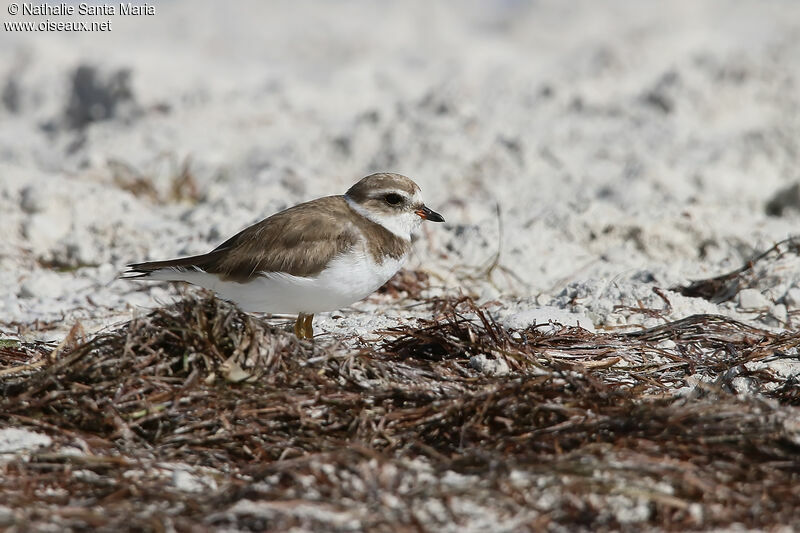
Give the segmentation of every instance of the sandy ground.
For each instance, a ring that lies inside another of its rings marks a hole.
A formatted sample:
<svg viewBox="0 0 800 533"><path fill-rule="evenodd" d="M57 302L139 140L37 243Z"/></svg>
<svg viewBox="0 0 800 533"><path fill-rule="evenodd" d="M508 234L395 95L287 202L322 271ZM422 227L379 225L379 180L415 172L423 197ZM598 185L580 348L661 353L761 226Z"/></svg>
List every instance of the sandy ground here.
<svg viewBox="0 0 800 533"><path fill-rule="evenodd" d="M461 3L269 3L163 3L152 16L110 16L113 30L105 33L0 32L0 200L6 237L0 245L0 312L3 334L57 338L78 319L90 330L171 298L174 288L145 288L115 278L125 262L206 251L243 227L293 203L342 191L364 174L386 170L408 174L420 183L429 204L446 215L448 225L425 228L410 266L435 272L441 290L468 292L526 308L546 305L587 314L595 325L639 325L644 317L614 311L614 305L664 306L650 290L728 271L797 230L799 198L789 198L779 216L767 215L767 204L800 179L800 90L800 7L784 2L569 3L500 1ZM731 314L783 328L799 303L787 295L800 287L800 263L791 257L763 277L748 314L738 299L721 305L673 296L673 319L702 311ZM488 281L478 275L499 249L501 266ZM3 20L41 20L28 15ZM327 330L342 329L322 318Z"/></svg>
<svg viewBox="0 0 800 533"><path fill-rule="evenodd" d="M300 201L343 192L360 177L379 170L408 174L421 185L427 204L444 215L448 223L423 228L408 268L427 271L433 281L425 296L465 293L495 304L497 318L516 327L550 318L595 329L649 326L699 313L718 313L774 330L795 329L800 319L800 258L791 252L758 265L752 284L719 304L666 292L670 306L654 291L727 272L798 231L800 220L800 154L800 3L776 1L576 2L499 0L491 2L158 2L154 15L73 17L77 20L112 20L111 32L0 32L0 210L4 237L0 242L0 337L59 341L77 321L90 333L176 299L182 289L163 284L143 285L116 279L125 263L207 251L247 225ZM333 337L366 334L429 313L411 302L376 298L318 318L317 329ZM4 0L1 20L38 22L47 17L11 15ZM635 309L662 309L661 317Z"/></svg>

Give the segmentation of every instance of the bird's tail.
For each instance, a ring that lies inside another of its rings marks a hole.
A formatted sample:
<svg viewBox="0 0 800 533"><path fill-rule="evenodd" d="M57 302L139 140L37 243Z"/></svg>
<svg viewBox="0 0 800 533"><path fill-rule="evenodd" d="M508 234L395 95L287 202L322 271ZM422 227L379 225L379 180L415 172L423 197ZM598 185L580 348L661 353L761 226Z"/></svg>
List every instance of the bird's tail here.
<svg viewBox="0 0 800 533"><path fill-rule="evenodd" d="M159 261L126 264L127 270L121 274L120 279L170 281L168 280L181 281L186 278L182 275L188 272L204 272L204 264L208 263L210 254L204 254L202 255Z"/></svg>

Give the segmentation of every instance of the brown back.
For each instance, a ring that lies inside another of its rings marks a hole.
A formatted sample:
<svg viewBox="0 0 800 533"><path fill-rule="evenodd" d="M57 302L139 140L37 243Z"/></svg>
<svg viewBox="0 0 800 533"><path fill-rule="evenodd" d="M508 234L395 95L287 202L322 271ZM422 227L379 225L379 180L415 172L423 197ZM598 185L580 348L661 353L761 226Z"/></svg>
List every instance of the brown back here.
<svg viewBox="0 0 800 533"><path fill-rule="evenodd" d="M174 268L182 270L195 269L218 274L224 279L240 282L248 281L262 272L281 272L304 277L319 274L334 257L347 251L357 244L361 233L370 239L367 250L376 262L382 263L384 254L398 259L408 251L410 243L398 237L379 225L355 213L348 205L343 196L330 196L303 203L271 216L235 235L207 254L171 260L129 265L133 271L145 273L164 268Z"/></svg>

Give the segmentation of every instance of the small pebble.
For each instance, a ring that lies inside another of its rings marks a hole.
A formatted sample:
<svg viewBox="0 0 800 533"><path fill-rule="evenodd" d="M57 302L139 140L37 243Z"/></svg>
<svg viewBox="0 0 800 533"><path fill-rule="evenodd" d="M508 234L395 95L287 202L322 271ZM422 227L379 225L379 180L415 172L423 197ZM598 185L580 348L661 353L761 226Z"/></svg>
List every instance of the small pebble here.
<svg viewBox="0 0 800 533"><path fill-rule="evenodd" d="M45 203L43 200L42 195L38 192L36 188L32 186L28 186L21 190L20 197L20 206L24 212L31 214L43 211L45 207Z"/></svg>
<svg viewBox="0 0 800 533"><path fill-rule="evenodd" d="M15 453L52 445L52 439L47 435L17 428L7 428L0 431L0 453Z"/></svg>
<svg viewBox="0 0 800 533"><path fill-rule="evenodd" d="M184 491L182 492L196 493L202 492L208 488L206 486L199 477L185 470L177 470L173 472L172 479L172 484L179 490Z"/></svg>
<svg viewBox="0 0 800 533"><path fill-rule="evenodd" d="M507 375L510 369L505 361L501 359L490 359L484 354L480 354L470 358L469 362L471 367L476 370L490 376L500 376Z"/></svg>
<svg viewBox="0 0 800 533"><path fill-rule="evenodd" d="M783 298L784 303L788 309L796 309L800 308L800 287L791 287L786 293Z"/></svg>
<svg viewBox="0 0 800 533"><path fill-rule="evenodd" d="M14 524L15 520L13 509L2 505L0 505L0 527L6 527L10 526Z"/></svg>
<svg viewBox="0 0 800 533"><path fill-rule="evenodd" d="M777 320L783 324L787 322L789 317L788 313L787 306L783 304L777 304L772 307L770 314Z"/></svg>
<svg viewBox="0 0 800 533"><path fill-rule="evenodd" d="M767 307L771 304L766 297L757 289L745 289L740 291L738 297L739 307L746 309L759 309Z"/></svg>

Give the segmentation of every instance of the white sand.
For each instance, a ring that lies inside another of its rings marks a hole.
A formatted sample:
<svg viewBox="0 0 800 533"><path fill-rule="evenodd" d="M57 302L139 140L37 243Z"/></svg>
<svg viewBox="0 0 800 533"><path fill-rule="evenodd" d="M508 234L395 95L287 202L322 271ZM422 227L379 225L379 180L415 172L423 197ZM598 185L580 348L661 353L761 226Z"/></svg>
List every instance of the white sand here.
<svg viewBox="0 0 800 533"><path fill-rule="evenodd" d="M342 192L355 180L374 171L399 171L419 181L430 206L446 216L447 225L427 225L410 266L430 270L447 293L462 291L502 302L498 314L519 318L542 305L589 318L595 326L648 325L658 320L617 306L664 307L652 290L728 271L800 228L798 210L768 217L764 206L778 191L800 180L800 4L774 1L724 2L524 2L507 0L493 2L315 2L163 2L150 17L112 17L111 33L0 33L0 209L5 237L0 243L0 335L58 339L79 319L89 331L174 299L176 288L114 280L124 263L206 251L246 225L299 201ZM669 293L673 319L702 311L733 315L767 327L789 327L791 312L800 309L800 259L790 254L764 270L755 291L721 305ZM134 101L120 106L113 118L70 131L64 118L74 70L81 64L97 66L101 77L129 68ZM405 303L379 301L319 318L320 329L337 333L365 331L427 312L422 308L404 309ZM186 161L199 190L200 202L169 199L170 185ZM151 179L161 200L130 194L117 184L140 175ZM498 247L497 204L503 216L500 266L489 280L474 279ZM34 17L7 17L2 20L41 20Z"/></svg>

